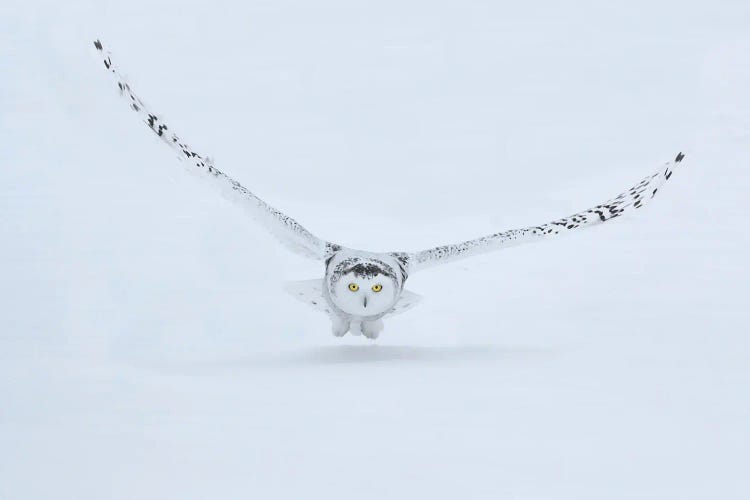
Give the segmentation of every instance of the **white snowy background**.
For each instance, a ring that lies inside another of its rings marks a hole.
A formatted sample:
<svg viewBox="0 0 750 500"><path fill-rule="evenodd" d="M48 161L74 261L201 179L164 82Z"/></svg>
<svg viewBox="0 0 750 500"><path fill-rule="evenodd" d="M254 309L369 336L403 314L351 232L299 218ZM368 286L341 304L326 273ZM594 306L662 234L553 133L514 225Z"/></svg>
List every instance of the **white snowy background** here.
<svg viewBox="0 0 750 500"><path fill-rule="evenodd" d="M290 0L63 2L2 0L0 18L0 499L273 499L277 498L750 499L750 329L748 271L750 160L750 2L738 1L516 2ZM567 215L613 196L683 150L688 157L658 198L643 212L568 237L519 247L419 273L407 286L426 298L416 310L390 319L380 340L331 337L328 319L285 295L282 282L321 276L323 266L288 253L234 206L182 170L181 164L129 111L91 51L96 36L108 44L136 90L184 139L250 188L325 238L371 250L414 250Z"/></svg>

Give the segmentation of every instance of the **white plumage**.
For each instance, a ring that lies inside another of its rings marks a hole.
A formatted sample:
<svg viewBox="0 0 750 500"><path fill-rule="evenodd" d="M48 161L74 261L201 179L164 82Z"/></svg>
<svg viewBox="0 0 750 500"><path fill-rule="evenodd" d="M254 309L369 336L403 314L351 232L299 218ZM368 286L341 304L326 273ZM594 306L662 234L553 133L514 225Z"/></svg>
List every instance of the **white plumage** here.
<svg viewBox="0 0 750 500"><path fill-rule="evenodd" d="M419 302L420 297L403 289L409 274L432 266L526 242L534 241L608 221L646 205L671 176L673 169L685 158L682 153L620 195L587 210L545 224L500 232L454 244L447 244L416 252L399 251L379 253L353 249L318 238L295 220L271 206L213 165L210 159L197 153L171 130L161 117L151 111L134 92L113 63L110 52L97 40L94 45L105 67L114 78L121 94L146 125L177 153L188 169L209 179L228 197L238 202L251 216L265 227L289 249L303 256L324 262L325 270L323 279L297 282L287 284L287 292L331 316L333 335L344 336L348 331L375 339L383 329L383 317L410 309Z"/></svg>

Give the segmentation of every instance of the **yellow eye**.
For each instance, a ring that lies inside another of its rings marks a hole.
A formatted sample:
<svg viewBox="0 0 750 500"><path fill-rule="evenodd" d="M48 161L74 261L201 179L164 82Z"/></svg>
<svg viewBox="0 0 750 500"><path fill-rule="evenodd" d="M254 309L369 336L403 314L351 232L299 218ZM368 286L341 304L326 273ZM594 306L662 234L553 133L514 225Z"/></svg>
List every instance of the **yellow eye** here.
<svg viewBox="0 0 750 500"><path fill-rule="evenodd" d="M375 292L380 292L382 289L383 288L381 284L376 284L372 286L372 290Z"/></svg>
<svg viewBox="0 0 750 500"><path fill-rule="evenodd" d="M359 285L355 283L350 283L348 286L349 290L353 292L355 292L359 290Z"/></svg>

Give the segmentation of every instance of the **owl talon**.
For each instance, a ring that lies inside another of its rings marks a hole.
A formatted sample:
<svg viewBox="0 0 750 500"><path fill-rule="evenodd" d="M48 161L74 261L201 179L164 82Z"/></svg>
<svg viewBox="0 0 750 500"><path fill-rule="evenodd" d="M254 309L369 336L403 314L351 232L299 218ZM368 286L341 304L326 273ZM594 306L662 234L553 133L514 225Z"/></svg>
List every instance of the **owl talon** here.
<svg viewBox="0 0 750 500"><path fill-rule="evenodd" d="M364 336L371 340L377 339L384 328L384 325L382 319L377 319L379 320L364 322L361 323L361 331Z"/></svg>
<svg viewBox="0 0 750 500"><path fill-rule="evenodd" d="M336 337L342 337L349 331L350 327L350 322L342 318L336 316L332 316L332 334Z"/></svg>

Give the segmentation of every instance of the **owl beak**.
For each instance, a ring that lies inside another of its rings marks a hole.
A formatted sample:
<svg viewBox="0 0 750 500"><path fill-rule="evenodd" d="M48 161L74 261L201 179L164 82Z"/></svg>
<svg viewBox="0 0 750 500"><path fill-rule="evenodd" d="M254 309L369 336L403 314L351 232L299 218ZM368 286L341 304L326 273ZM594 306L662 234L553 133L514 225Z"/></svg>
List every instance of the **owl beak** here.
<svg viewBox="0 0 750 500"><path fill-rule="evenodd" d="M365 296L363 300L363 305L365 309L367 306L367 297Z"/></svg>

